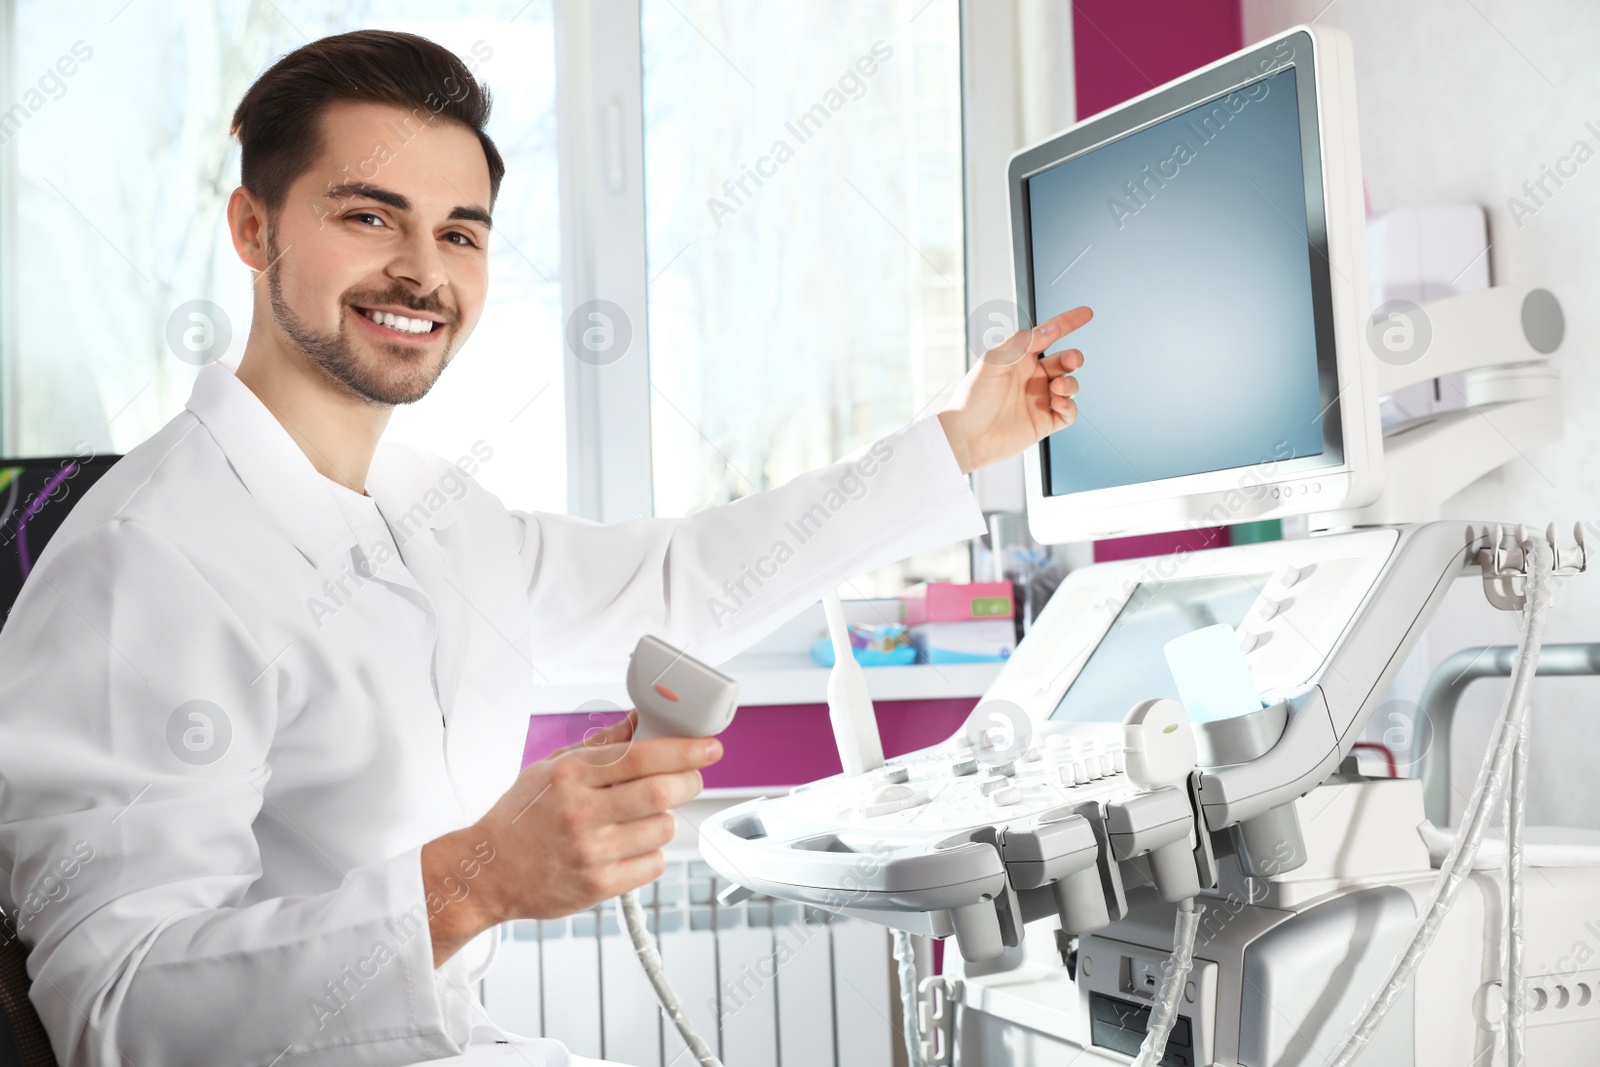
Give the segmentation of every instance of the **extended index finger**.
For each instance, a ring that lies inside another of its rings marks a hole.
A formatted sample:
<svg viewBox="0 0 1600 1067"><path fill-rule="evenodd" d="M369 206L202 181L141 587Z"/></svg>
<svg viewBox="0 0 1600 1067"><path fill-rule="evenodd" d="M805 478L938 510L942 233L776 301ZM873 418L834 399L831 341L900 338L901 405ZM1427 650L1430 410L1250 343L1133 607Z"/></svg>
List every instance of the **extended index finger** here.
<svg viewBox="0 0 1600 1067"><path fill-rule="evenodd" d="M702 768L716 762L722 755L722 744L714 738L653 738L632 741L627 752L618 759L592 762L588 780L594 785L607 785L649 776Z"/></svg>
<svg viewBox="0 0 1600 1067"><path fill-rule="evenodd" d="M1093 317L1093 310L1086 306L1081 306L1056 315L1042 323L1031 331L1028 341L1028 353L1034 354L1041 352L1063 336L1074 331L1089 322Z"/></svg>

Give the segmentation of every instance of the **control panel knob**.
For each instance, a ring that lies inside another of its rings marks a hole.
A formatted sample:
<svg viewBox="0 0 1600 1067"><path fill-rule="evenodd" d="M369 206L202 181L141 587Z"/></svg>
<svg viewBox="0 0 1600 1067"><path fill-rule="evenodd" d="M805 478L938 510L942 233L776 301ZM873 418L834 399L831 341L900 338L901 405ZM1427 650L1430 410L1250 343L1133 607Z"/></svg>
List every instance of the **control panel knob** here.
<svg viewBox="0 0 1600 1067"><path fill-rule="evenodd" d="M990 798L996 805L1007 806L1019 803L1023 795L1021 789L1013 785L1006 785L990 794Z"/></svg>

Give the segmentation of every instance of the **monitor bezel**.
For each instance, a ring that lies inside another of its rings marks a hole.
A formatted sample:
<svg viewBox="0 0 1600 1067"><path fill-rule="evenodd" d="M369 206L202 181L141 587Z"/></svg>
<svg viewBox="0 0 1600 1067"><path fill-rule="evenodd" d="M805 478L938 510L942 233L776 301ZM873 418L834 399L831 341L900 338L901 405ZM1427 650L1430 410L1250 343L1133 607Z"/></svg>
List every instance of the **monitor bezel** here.
<svg viewBox="0 0 1600 1067"><path fill-rule="evenodd" d="M1036 541L1050 543L1246 521L1359 506L1375 498L1381 486L1381 454L1376 397L1371 395L1363 374L1360 324L1367 312L1365 218L1347 37L1323 27L1297 27L1083 121L1042 143L1015 153L1009 167L1015 279L1020 322L1034 322L1028 180L1066 161L1283 72L1294 72L1300 122L1319 385L1325 406L1323 454L1057 495L1050 495L1048 437L1025 454L1029 522Z"/></svg>

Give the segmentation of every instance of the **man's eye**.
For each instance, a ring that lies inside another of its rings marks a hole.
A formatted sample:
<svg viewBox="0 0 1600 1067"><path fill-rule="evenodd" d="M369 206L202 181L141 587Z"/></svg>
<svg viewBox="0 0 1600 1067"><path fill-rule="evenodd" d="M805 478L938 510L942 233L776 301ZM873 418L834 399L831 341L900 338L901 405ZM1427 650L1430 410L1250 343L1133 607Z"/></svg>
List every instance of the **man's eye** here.
<svg viewBox="0 0 1600 1067"><path fill-rule="evenodd" d="M477 247L476 241L469 235L459 231L452 231L446 234L446 239L452 241L462 247Z"/></svg>
<svg viewBox="0 0 1600 1067"><path fill-rule="evenodd" d="M375 224L382 225L384 221L381 216L371 212L355 212L346 217L358 221L370 220Z"/></svg>

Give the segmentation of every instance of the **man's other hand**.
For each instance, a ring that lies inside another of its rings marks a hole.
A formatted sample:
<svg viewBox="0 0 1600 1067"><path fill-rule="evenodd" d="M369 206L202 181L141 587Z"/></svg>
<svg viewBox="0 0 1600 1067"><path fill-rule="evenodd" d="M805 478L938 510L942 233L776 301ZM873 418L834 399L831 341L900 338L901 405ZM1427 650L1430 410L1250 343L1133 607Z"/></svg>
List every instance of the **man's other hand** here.
<svg viewBox="0 0 1600 1067"><path fill-rule="evenodd" d="M435 966L440 965L480 931L512 919L555 918L574 913L657 879L664 869L663 849L676 831L673 811L696 797L702 789L700 769L721 759L722 746L715 738L631 740L632 717L525 768L512 786L476 824L429 842L422 850L423 882L429 897ZM436 897L445 903L436 910L431 904Z"/></svg>

